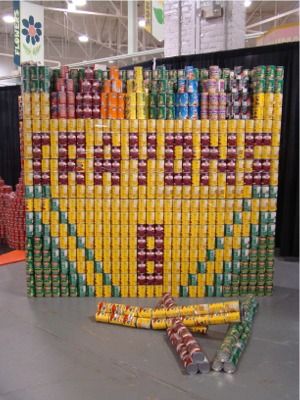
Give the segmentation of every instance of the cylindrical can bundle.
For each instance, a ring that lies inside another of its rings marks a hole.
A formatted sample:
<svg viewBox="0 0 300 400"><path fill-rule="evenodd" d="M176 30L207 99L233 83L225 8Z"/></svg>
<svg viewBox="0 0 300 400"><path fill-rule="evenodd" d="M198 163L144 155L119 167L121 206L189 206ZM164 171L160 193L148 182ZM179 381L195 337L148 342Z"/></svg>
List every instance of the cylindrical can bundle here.
<svg viewBox="0 0 300 400"><path fill-rule="evenodd" d="M186 371L190 375L194 375L200 372L209 372L209 363L207 360L207 358L189 330L179 321L175 319L173 326L167 329L167 335L172 345L179 356ZM199 363L201 367L201 371L199 367ZM205 365L206 368L204 368L204 363Z"/></svg>
<svg viewBox="0 0 300 400"><path fill-rule="evenodd" d="M218 350L212 365L212 369L218 372L223 370L226 372L231 373L235 372L237 364L241 355L245 348L250 334L255 314L257 310L258 304L256 300L253 296L249 296L241 302L241 322L237 324L233 324L228 330L223 342Z"/></svg>

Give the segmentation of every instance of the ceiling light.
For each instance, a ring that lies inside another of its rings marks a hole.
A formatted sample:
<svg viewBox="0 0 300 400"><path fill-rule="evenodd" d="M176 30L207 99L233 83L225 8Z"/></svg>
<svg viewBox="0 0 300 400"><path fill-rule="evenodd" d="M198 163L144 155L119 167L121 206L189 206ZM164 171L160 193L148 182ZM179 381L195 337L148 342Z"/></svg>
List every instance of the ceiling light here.
<svg viewBox="0 0 300 400"><path fill-rule="evenodd" d="M109 60L108 63L112 64L114 61L113 60Z"/></svg>
<svg viewBox="0 0 300 400"><path fill-rule="evenodd" d="M85 43L89 41L89 39L87 35L80 35L78 38L79 41L83 43Z"/></svg>
<svg viewBox="0 0 300 400"><path fill-rule="evenodd" d="M14 23L14 17L11 15L4 15L2 18L5 23L10 23L8 24Z"/></svg>
<svg viewBox="0 0 300 400"><path fill-rule="evenodd" d="M76 5L74 3L70 2L68 2L68 11L73 12L71 11L76 11Z"/></svg>
<svg viewBox="0 0 300 400"><path fill-rule="evenodd" d="M247 8L248 7L252 4L252 1L250 0L245 0L244 2L244 6Z"/></svg>
<svg viewBox="0 0 300 400"><path fill-rule="evenodd" d="M86 5L87 1L85 0L73 0L74 5L78 7L82 7Z"/></svg>
<svg viewBox="0 0 300 400"><path fill-rule="evenodd" d="M138 21L138 25L140 28L144 28L146 25L146 20L145 19L141 19Z"/></svg>

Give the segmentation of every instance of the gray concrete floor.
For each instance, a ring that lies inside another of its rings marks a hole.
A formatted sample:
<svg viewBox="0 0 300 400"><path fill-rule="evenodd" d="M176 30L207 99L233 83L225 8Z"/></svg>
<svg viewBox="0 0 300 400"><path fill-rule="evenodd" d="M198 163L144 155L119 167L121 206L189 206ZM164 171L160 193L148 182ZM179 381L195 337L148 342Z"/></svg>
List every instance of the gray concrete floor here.
<svg viewBox="0 0 300 400"><path fill-rule="evenodd" d="M236 374L211 373L207 375L185 376L166 340L165 333L133 329L95 323L93 318L99 298L28 299L25 294L25 277L24 264L16 264L0 268L0 400L7 400L145 400L185 400L189 399L210 400L220 399L241 400L295 400L299 398L298 387L298 356L299 352L298 331L298 263L277 262L276 281L279 285L283 282L284 287L276 286L273 297L259 299L260 306L250 341ZM211 360L222 339L226 327L211 327L207 338L198 338ZM153 305L156 300L148 299L119 299L124 302ZM196 299L184 301L193 303ZM180 298L179 303L185 302Z"/></svg>

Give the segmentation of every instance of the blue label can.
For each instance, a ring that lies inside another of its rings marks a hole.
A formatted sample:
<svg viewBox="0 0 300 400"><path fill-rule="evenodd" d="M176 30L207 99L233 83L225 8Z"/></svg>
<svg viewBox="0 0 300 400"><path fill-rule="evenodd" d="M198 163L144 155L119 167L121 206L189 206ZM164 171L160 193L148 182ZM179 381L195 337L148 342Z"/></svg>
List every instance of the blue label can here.
<svg viewBox="0 0 300 400"><path fill-rule="evenodd" d="M196 106L192 106L188 107L188 118L194 120L200 119L199 118L199 111L198 113L199 108Z"/></svg>
<svg viewBox="0 0 300 400"><path fill-rule="evenodd" d="M176 96L176 105L182 107L188 106L188 100L189 102L188 93L178 93Z"/></svg>
<svg viewBox="0 0 300 400"><path fill-rule="evenodd" d="M176 107L177 111L177 119L188 119L188 106L178 106L180 107Z"/></svg>
<svg viewBox="0 0 300 400"><path fill-rule="evenodd" d="M188 96L188 105L191 106L198 106L199 104L199 97L198 93L189 93Z"/></svg>
<svg viewBox="0 0 300 400"><path fill-rule="evenodd" d="M189 93L197 93L198 91L198 81L196 80L187 80L186 83L186 91Z"/></svg>

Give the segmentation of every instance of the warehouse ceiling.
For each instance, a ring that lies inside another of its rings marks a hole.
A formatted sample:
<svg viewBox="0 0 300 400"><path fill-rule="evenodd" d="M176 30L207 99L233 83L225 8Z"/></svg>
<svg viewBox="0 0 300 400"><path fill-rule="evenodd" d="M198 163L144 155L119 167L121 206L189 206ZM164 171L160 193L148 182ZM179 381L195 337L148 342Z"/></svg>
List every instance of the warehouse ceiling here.
<svg viewBox="0 0 300 400"><path fill-rule="evenodd" d="M58 60L64 64L127 53L127 1L88 1L84 7L77 7L77 11L88 11L93 14L88 15L65 12L53 9L67 9L68 1L33 1L31 2L45 6L45 58L49 60ZM276 18L264 24L252 25L295 9L299 7L298 1L253 1L247 9L246 25L251 27L247 28L248 39L245 45L250 46L255 45L255 38L252 37L280 25L299 21L299 13L288 14L280 18ZM1 1L0 18L0 53L12 54L13 36L13 26L5 23L2 19L3 15L12 13L12 1ZM142 28L139 28L138 43L138 51L162 47L163 43L158 41ZM144 1L138 1L138 17L143 17L144 9ZM89 36L89 43L80 43L77 37L83 33Z"/></svg>

